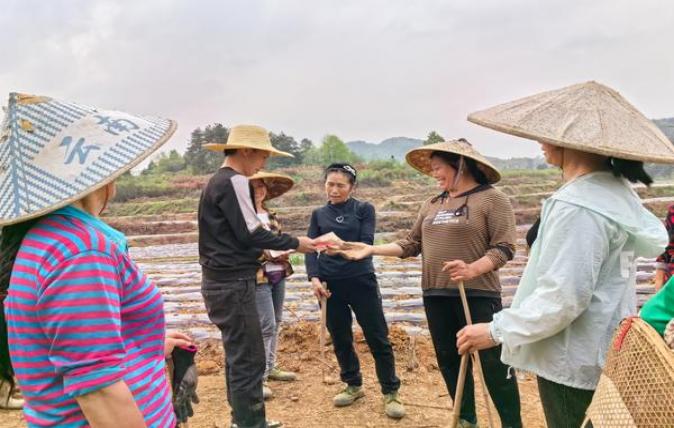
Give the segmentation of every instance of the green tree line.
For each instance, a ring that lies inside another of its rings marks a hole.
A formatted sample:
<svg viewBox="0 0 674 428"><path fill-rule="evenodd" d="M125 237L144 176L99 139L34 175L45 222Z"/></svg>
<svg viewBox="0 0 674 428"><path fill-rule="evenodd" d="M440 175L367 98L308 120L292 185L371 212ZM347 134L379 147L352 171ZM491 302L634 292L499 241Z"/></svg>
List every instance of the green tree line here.
<svg viewBox="0 0 674 428"><path fill-rule="evenodd" d="M201 175L213 173L220 167L224 159L224 153L207 150L204 146L209 143L226 143L229 133L229 129L218 123L202 128L197 128L191 134L190 142L184 154L180 154L177 150L162 153L151 161L141 174L145 175L183 172L195 175ZM320 146L316 147L311 140L304 138L298 142L295 138L282 132L277 134L272 132L270 136L273 147L291 154L295 157L271 157L266 165L268 170L303 165L326 165L333 162L346 162L357 163L363 161L353 153L343 141L333 134L325 136Z"/></svg>

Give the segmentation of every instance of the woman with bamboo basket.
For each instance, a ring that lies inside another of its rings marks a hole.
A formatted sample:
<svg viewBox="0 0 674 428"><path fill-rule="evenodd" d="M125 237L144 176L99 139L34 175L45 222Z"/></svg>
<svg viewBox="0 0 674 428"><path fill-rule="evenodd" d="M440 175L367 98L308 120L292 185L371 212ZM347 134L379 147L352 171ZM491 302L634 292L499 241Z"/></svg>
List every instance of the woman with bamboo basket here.
<svg viewBox="0 0 674 428"><path fill-rule="evenodd" d="M653 181L643 169L643 162L674 162L674 147L661 131L614 90L595 82L587 82L521 99L469 115L469 121L500 131L540 142L547 162L562 169L564 184L543 204L539 231L511 307L496 314L492 322L470 326L459 332L457 344L461 353L503 345L502 360L513 367L536 374L548 428L580 426L597 384L613 332L623 318L636 313L636 257L657 257L668 243L667 233L660 220L645 208L630 184L640 182L648 185Z"/></svg>

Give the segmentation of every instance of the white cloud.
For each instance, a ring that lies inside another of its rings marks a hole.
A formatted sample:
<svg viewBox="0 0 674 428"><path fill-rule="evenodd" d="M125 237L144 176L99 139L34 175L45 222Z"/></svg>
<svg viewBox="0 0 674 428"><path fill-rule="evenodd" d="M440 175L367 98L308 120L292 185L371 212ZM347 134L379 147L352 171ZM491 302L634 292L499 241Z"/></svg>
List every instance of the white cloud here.
<svg viewBox="0 0 674 428"><path fill-rule="evenodd" d="M669 54L674 36L674 10L664 1L517 1L365 0L187 1L183 0L105 1L64 0L57 2L5 0L0 15L0 93L21 90L137 113L157 114L178 119L180 129L168 147L184 149L192 129L218 121L226 125L255 122L275 131L318 140L326 133L336 133L344 139L380 140L392 136L424 137L433 128L447 137L465 136L486 154L505 157L537 154L537 145L477 127L465 121L468 112L525 95L590 79L601 81L620 90L649 117L674 116L671 98L674 93L674 58Z"/></svg>

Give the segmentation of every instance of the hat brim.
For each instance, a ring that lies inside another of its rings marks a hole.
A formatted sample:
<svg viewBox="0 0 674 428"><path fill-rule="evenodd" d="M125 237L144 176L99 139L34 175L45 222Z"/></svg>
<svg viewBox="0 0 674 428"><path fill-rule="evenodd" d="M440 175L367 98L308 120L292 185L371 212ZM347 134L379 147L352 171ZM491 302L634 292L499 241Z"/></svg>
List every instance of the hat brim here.
<svg viewBox="0 0 674 428"><path fill-rule="evenodd" d="M507 134L556 146L599 155L644 162L663 163L674 163L674 147L666 135L618 92L602 84L591 81L555 90L542 92L469 114L467 118L470 122Z"/></svg>
<svg viewBox="0 0 674 428"><path fill-rule="evenodd" d="M408 164L418 171L426 175L431 176L431 153L439 151L455 154L469 158L476 161L478 167L486 176L489 184L495 184L501 180L501 173L492 165L487 161L471 154L458 150L453 150L445 148L429 147L421 147L410 150L405 157Z"/></svg>
<svg viewBox="0 0 674 428"><path fill-rule="evenodd" d="M478 125L503 133L555 146L598 155L636 161L658 163L674 163L674 156L659 156L653 155L639 151L613 147L605 148L598 146L590 146L586 144L576 143L521 129L502 123L492 122L477 117L477 113L468 116L467 120Z"/></svg>
<svg viewBox="0 0 674 428"><path fill-rule="evenodd" d="M278 150L272 147L267 147L263 148L250 145L240 144L209 143L202 146L202 147L208 150L218 152L222 152L227 149L253 149L265 151L269 152L271 156L280 157L288 157L295 158L292 154Z"/></svg>
<svg viewBox="0 0 674 428"><path fill-rule="evenodd" d="M292 180L287 179L278 177L280 178L261 178L267 188L267 195L265 200L270 200L281 196L289 191L293 187L294 183Z"/></svg>
<svg viewBox="0 0 674 428"><path fill-rule="evenodd" d="M139 164L166 142L175 132L177 125L175 121L169 119L133 117L140 121L146 121L152 128L144 128L142 137L137 134L130 135L125 146L119 140L112 143L104 142L102 137L96 143L101 154L98 161L84 161L81 156L73 168L60 165L54 157L54 147L62 148L66 139L55 138L41 130L48 129L65 129L69 126L78 126L82 120L90 120L90 116L95 113L102 115L109 114L118 116L123 113L107 111L60 101L45 97L29 97L14 93L10 97L8 112L19 118L29 117L32 124L29 129L11 128L1 149L5 151L2 155L10 158L28 147L38 147L37 154L30 158L15 157L15 169L30 170L33 175L18 183L13 198L3 200L1 205L3 214L0 220L0 226L11 225L40 217L81 199L112 182ZM57 125L49 114L50 109L78 109L80 119L64 119ZM1 181L7 182L16 171L4 171L0 176ZM100 136L87 129L86 139ZM73 133L73 140L85 141L81 134ZM23 202L31 195L38 195L29 203ZM79 168L83 171L67 174Z"/></svg>

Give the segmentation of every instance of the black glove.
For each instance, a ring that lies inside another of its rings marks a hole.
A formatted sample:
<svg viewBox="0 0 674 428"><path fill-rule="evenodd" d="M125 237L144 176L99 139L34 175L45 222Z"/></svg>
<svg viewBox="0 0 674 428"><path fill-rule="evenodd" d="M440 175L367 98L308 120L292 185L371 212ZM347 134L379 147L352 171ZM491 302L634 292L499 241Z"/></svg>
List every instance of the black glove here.
<svg viewBox="0 0 674 428"><path fill-rule="evenodd" d="M191 403L198 404L199 400L197 394L198 375L196 366L194 361L197 349L194 345L187 348L175 347L172 353L172 357L174 368L172 381L174 410L179 424L186 422L188 418L194 415Z"/></svg>

